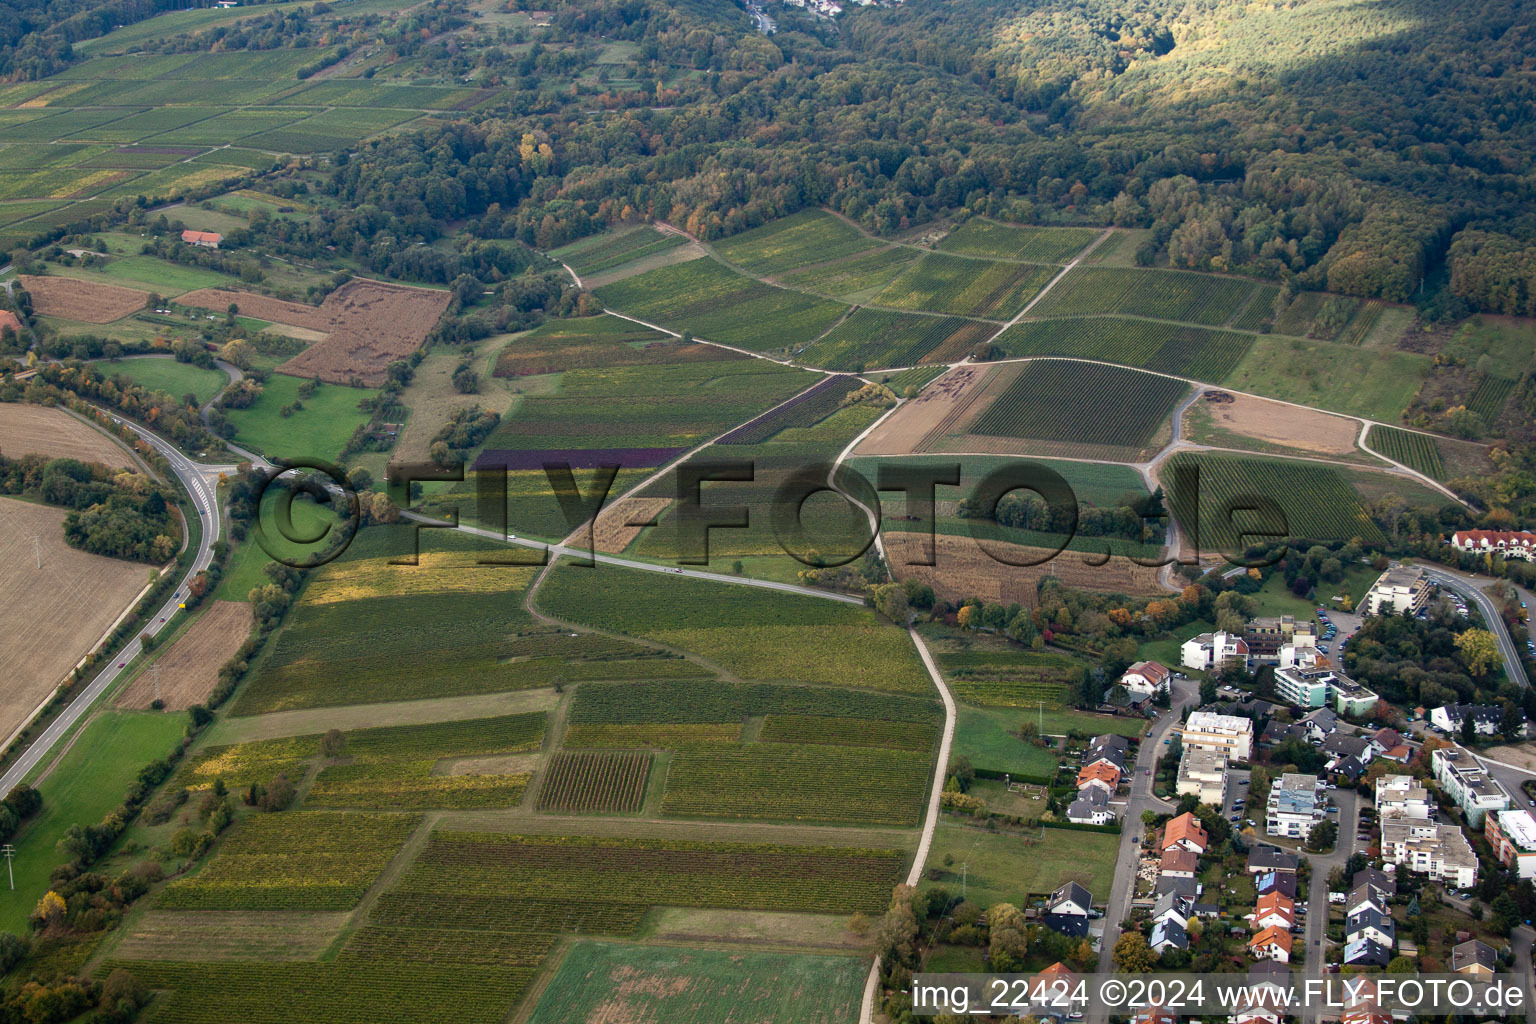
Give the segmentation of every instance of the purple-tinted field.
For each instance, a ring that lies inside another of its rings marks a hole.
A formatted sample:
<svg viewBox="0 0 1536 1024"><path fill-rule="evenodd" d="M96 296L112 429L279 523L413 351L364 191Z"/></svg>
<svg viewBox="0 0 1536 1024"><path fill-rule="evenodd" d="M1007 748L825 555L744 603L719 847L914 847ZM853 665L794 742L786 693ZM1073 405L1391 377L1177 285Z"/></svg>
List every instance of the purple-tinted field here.
<svg viewBox="0 0 1536 1024"><path fill-rule="evenodd" d="M661 465L686 452L687 448L614 448L507 450L500 449L483 451L471 468L475 471L500 468L511 470L541 470L546 462L568 464L575 469L587 469L599 466L618 465L623 468L643 468Z"/></svg>
<svg viewBox="0 0 1536 1024"><path fill-rule="evenodd" d="M761 443L780 431L792 427L807 427L838 410L846 396L860 388L865 382L856 376L848 374L831 375L780 406L763 414L722 436L717 443L724 445L745 445Z"/></svg>

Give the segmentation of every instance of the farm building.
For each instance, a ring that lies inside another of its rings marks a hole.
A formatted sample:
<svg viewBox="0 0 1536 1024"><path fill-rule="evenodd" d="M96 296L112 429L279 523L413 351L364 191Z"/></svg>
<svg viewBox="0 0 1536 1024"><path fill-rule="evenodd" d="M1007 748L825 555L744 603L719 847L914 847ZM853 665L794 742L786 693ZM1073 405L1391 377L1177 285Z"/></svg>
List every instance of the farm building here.
<svg viewBox="0 0 1536 1024"><path fill-rule="evenodd" d="M181 237L182 241L187 244L205 248L218 249L222 241L222 235L218 233L189 230L183 230Z"/></svg>
<svg viewBox="0 0 1536 1024"><path fill-rule="evenodd" d="M17 317L12 313L6 310L0 310L0 334L8 329L19 334L22 329L22 325Z"/></svg>

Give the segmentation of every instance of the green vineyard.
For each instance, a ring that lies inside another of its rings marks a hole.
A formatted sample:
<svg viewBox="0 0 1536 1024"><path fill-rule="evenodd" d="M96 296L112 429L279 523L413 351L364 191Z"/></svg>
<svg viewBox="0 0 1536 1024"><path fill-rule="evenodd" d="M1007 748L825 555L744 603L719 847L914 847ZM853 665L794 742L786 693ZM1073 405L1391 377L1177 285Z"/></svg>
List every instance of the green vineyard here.
<svg viewBox="0 0 1536 1024"><path fill-rule="evenodd" d="M995 342L1010 356L1065 356L1100 360L1215 383L1225 380L1254 343L1251 335L1145 320L1100 316L1055 320L1026 320L1008 329Z"/></svg>
<svg viewBox="0 0 1536 1024"><path fill-rule="evenodd" d="M1165 424L1187 385L1172 378L1101 364L1061 360L1033 361L986 407L969 428L971 434L1111 445L1142 446Z"/></svg>
<svg viewBox="0 0 1536 1024"><path fill-rule="evenodd" d="M1446 480L1446 471L1438 448L1430 435L1376 424L1371 429L1368 439L1370 447L1391 459L1409 467L1437 481Z"/></svg>
<svg viewBox="0 0 1536 1024"><path fill-rule="evenodd" d="M559 813L612 812L634 812L639 810L644 799L651 762L650 753L624 752L560 752L550 762L539 794L538 810Z"/></svg>
<svg viewBox="0 0 1536 1024"><path fill-rule="evenodd" d="M810 264L816 264L854 255L878 247L881 243L864 235L843 220L819 210L805 210L717 243L714 247L727 261L757 275L769 276Z"/></svg>
<svg viewBox="0 0 1536 1024"><path fill-rule="evenodd" d="M806 364L837 370L861 370L867 367L908 366L923 362L956 362L997 329L994 325L952 316L928 316L861 308L797 355Z"/></svg>
<svg viewBox="0 0 1536 1024"><path fill-rule="evenodd" d="M1057 272L1055 267L1026 264L988 262L940 253L928 253L889 284L872 302L877 305L966 316L1006 319L1016 314Z"/></svg>
<svg viewBox="0 0 1536 1024"><path fill-rule="evenodd" d="M1098 228L1046 228L1009 225L979 218L972 218L944 237L938 245L939 250L967 255L1035 263L1065 263L1095 240L1102 233Z"/></svg>
<svg viewBox="0 0 1536 1024"><path fill-rule="evenodd" d="M1222 325L1242 310L1257 285L1250 281L1189 272L1105 267L1078 267L1051 290L1031 313L1043 317L1117 313L1214 326Z"/></svg>

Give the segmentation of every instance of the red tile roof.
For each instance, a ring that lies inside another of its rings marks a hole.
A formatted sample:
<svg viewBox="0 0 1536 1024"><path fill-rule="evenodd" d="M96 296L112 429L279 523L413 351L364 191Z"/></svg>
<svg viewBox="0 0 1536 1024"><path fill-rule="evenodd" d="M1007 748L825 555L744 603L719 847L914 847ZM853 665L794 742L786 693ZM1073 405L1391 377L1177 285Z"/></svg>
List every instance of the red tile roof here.
<svg viewBox="0 0 1536 1024"><path fill-rule="evenodd" d="M190 243L207 242L215 244L219 244L222 240L222 235L214 232L207 232L188 230L183 230L181 237L184 242Z"/></svg>
<svg viewBox="0 0 1536 1024"><path fill-rule="evenodd" d="M1293 939L1289 931L1282 929L1277 926L1270 926L1261 931L1250 940L1249 949L1256 949L1264 948L1272 945L1281 948L1289 955L1293 945Z"/></svg>
<svg viewBox="0 0 1536 1024"><path fill-rule="evenodd" d="M1165 851L1170 847L1187 841L1192 842L1202 853L1209 845L1208 835L1192 813L1187 812L1169 821L1165 827L1160 849Z"/></svg>

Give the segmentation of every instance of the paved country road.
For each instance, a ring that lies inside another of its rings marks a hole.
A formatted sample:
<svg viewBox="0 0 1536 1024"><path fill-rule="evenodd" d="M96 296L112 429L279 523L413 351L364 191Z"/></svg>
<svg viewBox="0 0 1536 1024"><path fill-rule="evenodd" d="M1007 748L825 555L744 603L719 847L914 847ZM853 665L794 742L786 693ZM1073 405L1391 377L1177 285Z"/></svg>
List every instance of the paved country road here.
<svg viewBox="0 0 1536 1024"><path fill-rule="evenodd" d="M203 474L213 468L193 462L170 444L151 432L113 415L114 422L131 428L168 460L172 470L189 494L201 517L202 529L199 547L180 584L162 607L153 613L142 632L157 634L176 612L188 582L211 563L213 545L220 535L220 522L216 491ZM0 792L5 792L22 781L126 669L118 666L129 664L141 651L141 642L136 636L69 704L0 778Z"/></svg>
<svg viewBox="0 0 1536 1024"><path fill-rule="evenodd" d="M1512 680L1523 688L1528 688L1529 682L1519 652L1495 603L1483 590L1484 583L1476 578L1442 567L1420 562L1432 581L1476 602L1497 641L1506 671Z"/></svg>

